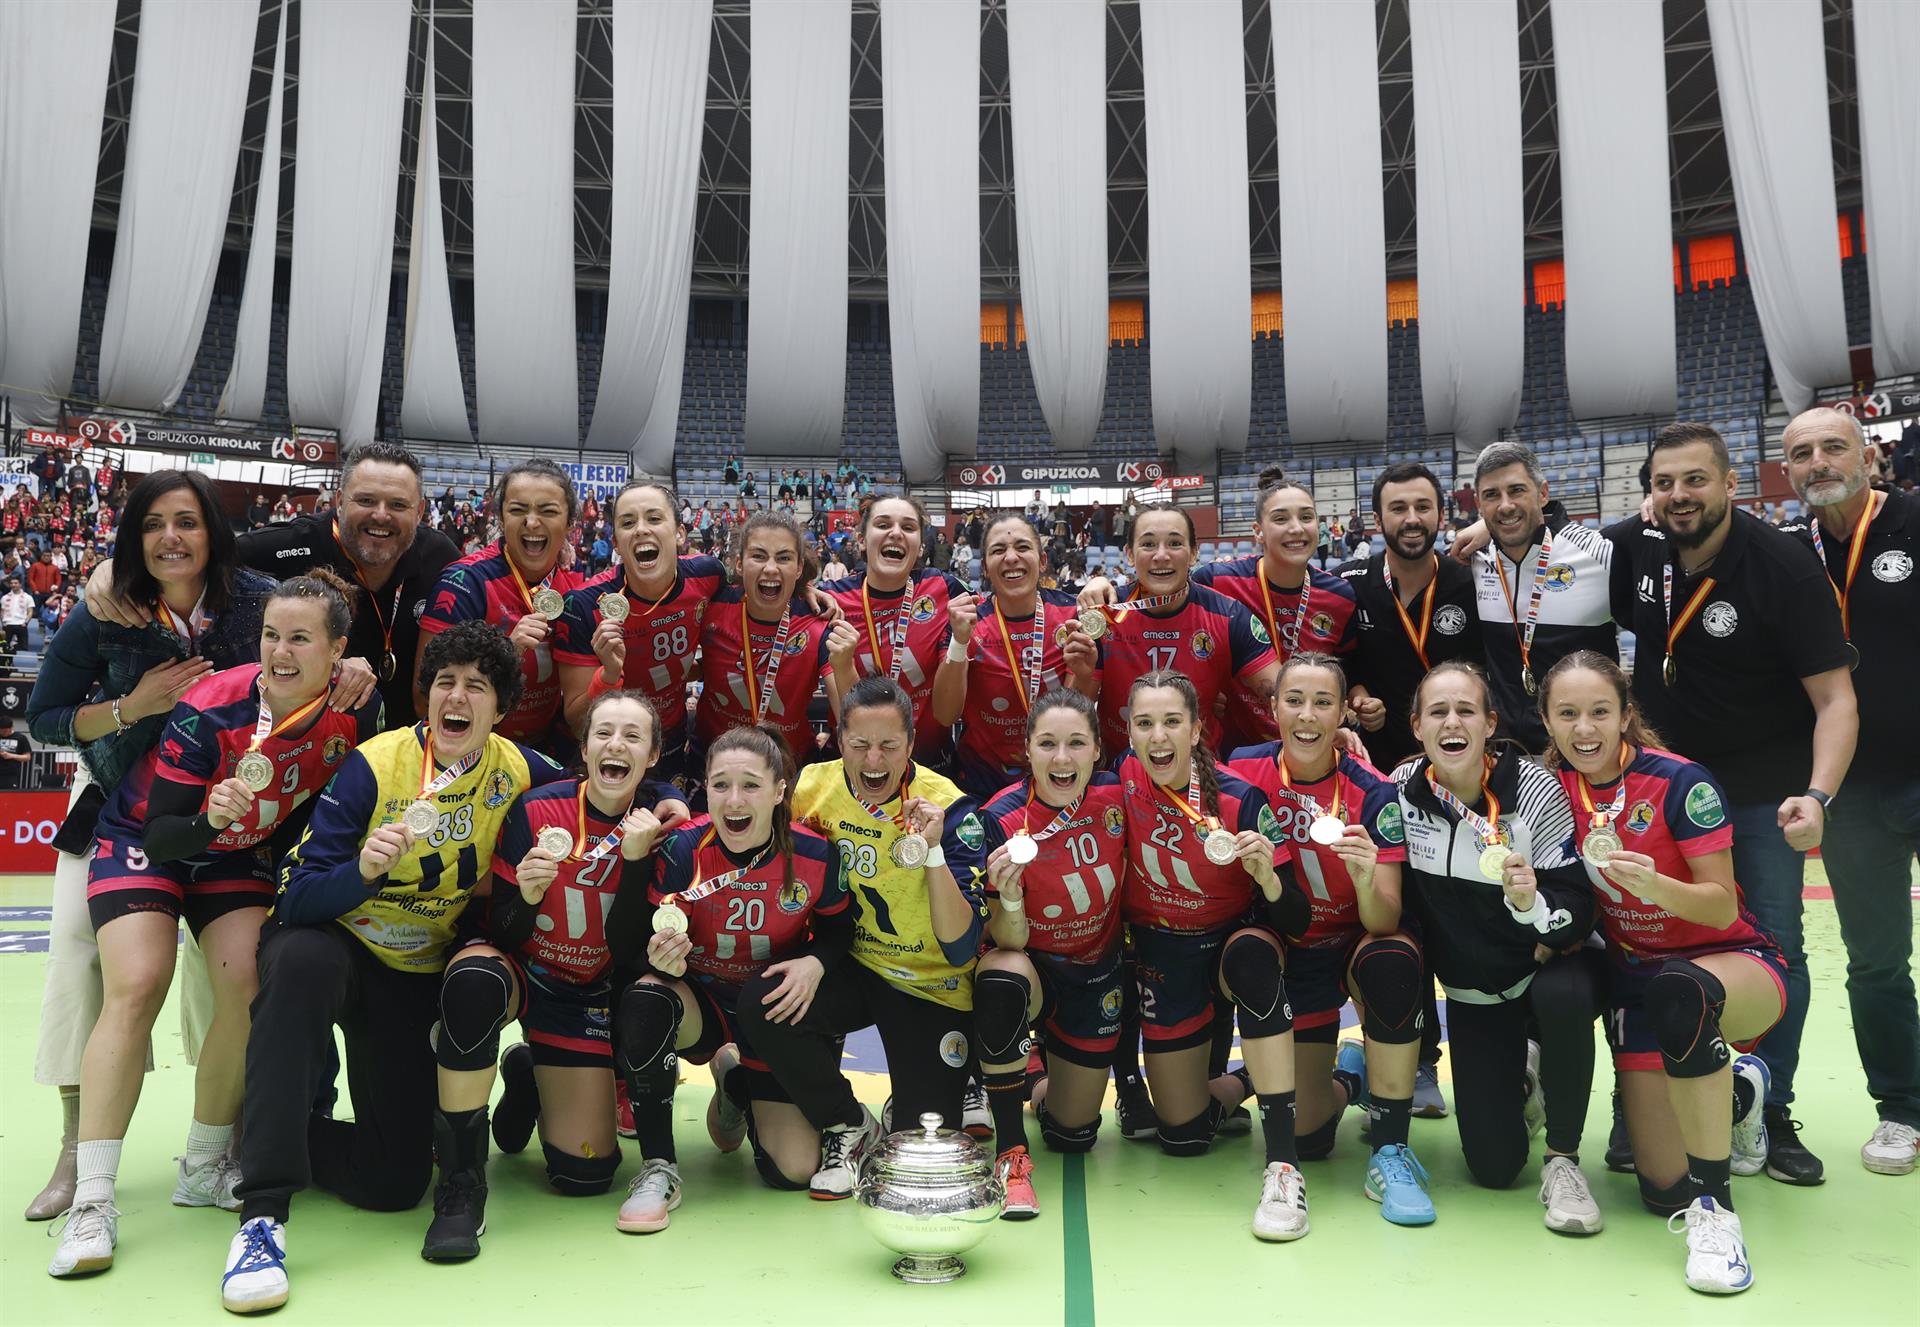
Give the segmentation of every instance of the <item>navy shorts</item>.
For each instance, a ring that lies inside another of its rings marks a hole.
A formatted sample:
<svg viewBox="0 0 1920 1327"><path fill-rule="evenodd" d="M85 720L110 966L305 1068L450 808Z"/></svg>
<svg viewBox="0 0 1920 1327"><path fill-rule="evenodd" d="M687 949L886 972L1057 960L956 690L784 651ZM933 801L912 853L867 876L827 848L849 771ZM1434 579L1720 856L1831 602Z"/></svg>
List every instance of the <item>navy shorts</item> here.
<svg viewBox="0 0 1920 1327"><path fill-rule="evenodd" d="M1640 961L1610 952L1608 967L1610 998L1604 1026L1617 1071L1664 1071L1665 1063L1656 1037L1645 1015L1643 999L1646 986L1669 960L1707 957L1717 954L1740 954L1761 965L1779 988L1782 1011L1786 1000L1786 961L1778 948L1763 947L1650 954ZM1761 1033L1746 1041L1728 1044L1741 1053L1751 1051L1765 1034Z"/></svg>
<svg viewBox="0 0 1920 1327"><path fill-rule="evenodd" d="M1120 951L1094 963L1080 962L1056 955L1030 950L1025 952L1040 977L1042 1000L1039 1022L1047 1053L1077 1065L1105 1070L1119 1042L1122 1000Z"/></svg>
<svg viewBox="0 0 1920 1327"><path fill-rule="evenodd" d="M1288 1000L1294 1012L1294 1028L1297 1037L1324 1027L1338 1029L1342 1009L1350 997L1347 980L1353 957L1363 934L1346 943L1333 947L1289 947L1286 951L1285 981ZM1303 1040L1322 1041L1324 1036L1304 1036Z"/></svg>
<svg viewBox="0 0 1920 1327"><path fill-rule="evenodd" d="M1204 932L1177 932L1144 925L1130 926L1138 990L1145 1053L1169 1053L1207 1042L1212 1034L1216 1000L1222 998L1218 981L1219 960L1227 939L1244 925L1237 923Z"/></svg>
<svg viewBox="0 0 1920 1327"><path fill-rule="evenodd" d="M523 998L520 1020L536 1065L614 1069L611 1035L612 987L605 978L584 984L567 981L540 965L519 961L515 963L522 979Z"/></svg>
<svg viewBox="0 0 1920 1327"><path fill-rule="evenodd" d="M209 923L227 913L248 908L269 908L274 903L275 887L272 868L263 849L216 853L164 863L150 862L139 840L130 836L100 837L89 870L87 893L89 916L96 932L114 919L139 912L157 912L176 920L184 918L196 938Z"/></svg>
<svg viewBox="0 0 1920 1327"><path fill-rule="evenodd" d="M738 1074L742 1076L746 1099L774 1102L791 1102L790 1098L741 1032L735 1011L739 988L700 980L689 974L683 981L693 995L702 1018L702 1034L694 1046L679 1052L679 1058L687 1063L706 1064L726 1043L733 1042L740 1057Z"/></svg>

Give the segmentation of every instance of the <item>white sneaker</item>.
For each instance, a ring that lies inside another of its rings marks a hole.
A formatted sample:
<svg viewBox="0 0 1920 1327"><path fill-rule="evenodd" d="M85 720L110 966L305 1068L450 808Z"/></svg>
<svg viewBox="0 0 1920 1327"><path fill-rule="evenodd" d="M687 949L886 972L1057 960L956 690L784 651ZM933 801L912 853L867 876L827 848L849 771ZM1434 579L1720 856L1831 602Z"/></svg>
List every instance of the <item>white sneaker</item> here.
<svg viewBox="0 0 1920 1327"><path fill-rule="evenodd" d="M628 1233L650 1233L665 1229L669 1223L669 1215L681 1202L681 1176L674 1162L656 1158L644 1160L640 1171L631 1182L627 1199L620 1208L616 1223L618 1229Z"/></svg>
<svg viewBox="0 0 1920 1327"><path fill-rule="evenodd" d="M1253 1217L1253 1232L1258 1239L1274 1242L1285 1242L1298 1239L1310 1232L1304 1177L1296 1167L1284 1162L1268 1163L1264 1173L1261 1195Z"/></svg>
<svg viewBox="0 0 1920 1327"><path fill-rule="evenodd" d="M1543 1167L1539 1196L1545 1208L1544 1222L1548 1228L1560 1233L1585 1235L1598 1233L1604 1228L1604 1219L1590 1191L1587 1180L1577 1162L1568 1157L1556 1156L1548 1159Z"/></svg>
<svg viewBox="0 0 1920 1327"><path fill-rule="evenodd" d="M1669 1231L1675 1230L1675 1222L1684 1220L1688 1253L1685 1271L1686 1282L1691 1289L1710 1294L1731 1294L1746 1290L1753 1284L1753 1273L1748 1261L1738 1214L1720 1207L1711 1197L1701 1195L1682 1212L1674 1214L1668 1221Z"/></svg>
<svg viewBox="0 0 1920 1327"><path fill-rule="evenodd" d="M1883 1119L1861 1151L1862 1163L1869 1172L1890 1175L1903 1175L1913 1172L1920 1154L1920 1132L1910 1125Z"/></svg>
<svg viewBox="0 0 1920 1327"><path fill-rule="evenodd" d="M862 1123L854 1127L823 1132L821 1136L821 1162L809 1185L810 1197L822 1200L835 1200L850 1197L857 1181L860 1163L880 1134L880 1128L871 1111L863 1105L861 1109Z"/></svg>
<svg viewBox="0 0 1920 1327"><path fill-rule="evenodd" d="M222 1304L227 1311L244 1314L269 1310L285 1305L290 1292L285 1263L286 1240L284 1226L265 1217L257 1217L244 1223L231 1242L222 1287Z"/></svg>
<svg viewBox="0 0 1920 1327"><path fill-rule="evenodd" d="M238 1212L242 1205L235 1195L235 1189L242 1176L237 1161L226 1153L222 1153L190 1166L187 1157L177 1158L178 1168L176 1187L172 1196L173 1206L194 1208L217 1207L225 1211Z"/></svg>
<svg viewBox="0 0 1920 1327"><path fill-rule="evenodd" d="M1730 1166L1732 1174L1742 1176L1758 1175L1766 1168L1770 1147L1769 1134L1765 1123L1764 1110L1770 1083L1770 1071L1759 1057L1744 1053L1736 1058L1732 1067L1735 1075L1747 1081L1753 1089L1754 1101L1747 1113L1734 1121L1731 1137Z"/></svg>
<svg viewBox="0 0 1920 1327"><path fill-rule="evenodd" d="M991 1112L985 1090L978 1080L969 1078L963 1095L962 1112L962 1131L978 1140L992 1138L994 1130Z"/></svg>
<svg viewBox="0 0 1920 1327"><path fill-rule="evenodd" d="M1523 1115L1530 1138L1539 1134L1545 1125L1546 1107L1540 1075L1540 1046L1536 1041L1528 1040L1525 1061L1525 1099L1523 1107Z"/></svg>
<svg viewBox="0 0 1920 1327"><path fill-rule="evenodd" d="M60 1236L60 1243L47 1269L52 1277L66 1277L102 1271L111 1267L117 1242L117 1221L121 1214L110 1202L75 1203L49 1229L48 1234Z"/></svg>

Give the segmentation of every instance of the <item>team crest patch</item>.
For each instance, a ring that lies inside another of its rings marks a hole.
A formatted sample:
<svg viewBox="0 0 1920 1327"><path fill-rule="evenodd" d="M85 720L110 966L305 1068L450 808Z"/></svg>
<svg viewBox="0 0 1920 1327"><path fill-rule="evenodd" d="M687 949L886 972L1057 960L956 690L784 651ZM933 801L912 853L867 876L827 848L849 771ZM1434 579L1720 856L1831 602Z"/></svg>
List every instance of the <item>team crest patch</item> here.
<svg viewBox="0 0 1920 1327"><path fill-rule="evenodd" d="M328 738L322 749L324 763L331 766L341 761L350 748L344 736L337 734Z"/></svg>
<svg viewBox="0 0 1920 1327"><path fill-rule="evenodd" d="M488 809L498 809L507 805L514 797L513 779L503 770L496 770L490 776L485 797L485 804Z"/></svg>
<svg viewBox="0 0 1920 1327"><path fill-rule="evenodd" d="M1702 625L1709 634L1717 638L1724 638L1729 636L1737 629L1739 621L1737 611L1732 604L1723 601L1716 601L1707 606L1701 616Z"/></svg>
<svg viewBox="0 0 1920 1327"><path fill-rule="evenodd" d="M1725 815L1720 797L1712 785L1702 782L1694 785L1687 793L1684 804L1688 819L1701 829L1712 829L1724 823Z"/></svg>
<svg viewBox="0 0 1920 1327"><path fill-rule="evenodd" d="M785 647L785 653L790 656L800 655L808 646L808 639L805 633L790 635Z"/></svg>
<svg viewBox="0 0 1920 1327"><path fill-rule="evenodd" d="M1547 569L1542 583L1547 591L1558 592L1568 590L1574 586L1576 578L1575 570L1570 564L1551 564Z"/></svg>
<svg viewBox="0 0 1920 1327"><path fill-rule="evenodd" d="M794 880L782 886L776 897L777 905L782 912L790 914L798 914L806 909L809 897L808 888L804 881Z"/></svg>
<svg viewBox="0 0 1920 1327"><path fill-rule="evenodd" d="M1437 611L1433 619L1433 628L1443 635L1454 636L1464 630L1467 624L1465 611L1456 605L1446 605Z"/></svg>
<svg viewBox="0 0 1920 1327"><path fill-rule="evenodd" d="M1103 821L1106 832L1113 837L1121 837L1125 831L1125 816L1121 808L1117 806L1111 806L1105 809L1103 816Z"/></svg>
<svg viewBox="0 0 1920 1327"><path fill-rule="evenodd" d="M1872 573L1875 578L1887 583L1898 583L1908 578L1913 570L1913 560L1905 551L1891 550L1877 556L1872 563Z"/></svg>
<svg viewBox="0 0 1920 1327"><path fill-rule="evenodd" d="M1624 823L1625 829L1637 834L1646 832L1654 822L1655 810L1651 803L1642 799L1632 806Z"/></svg>
<svg viewBox="0 0 1920 1327"><path fill-rule="evenodd" d="M1101 1001L1101 1011L1104 1018L1111 1020L1119 1017L1122 1006L1122 992L1117 988L1112 988L1102 994Z"/></svg>
<svg viewBox="0 0 1920 1327"><path fill-rule="evenodd" d="M610 1011L607 1007L589 1005L584 1011L587 1021L596 1026L608 1026L610 1022Z"/></svg>
<svg viewBox="0 0 1920 1327"><path fill-rule="evenodd" d="M1390 843L1399 844L1405 842L1405 827L1398 801L1394 800L1385 804L1376 818L1375 829L1380 836Z"/></svg>
<svg viewBox="0 0 1920 1327"><path fill-rule="evenodd" d="M1257 642L1263 645L1271 645L1272 639L1263 620L1256 616L1251 623L1251 631Z"/></svg>
<svg viewBox="0 0 1920 1327"><path fill-rule="evenodd" d="M426 600L423 598L415 602L412 611L414 617L417 623L423 617L426 606Z"/></svg>
<svg viewBox="0 0 1920 1327"><path fill-rule="evenodd" d="M911 619L915 623L924 623L932 620L938 610L932 595L921 595L914 602Z"/></svg>
<svg viewBox="0 0 1920 1327"><path fill-rule="evenodd" d="M968 848L976 851L984 844L984 829L977 817L970 812L956 828L954 832L957 839Z"/></svg>
<svg viewBox="0 0 1920 1327"><path fill-rule="evenodd" d="M939 1046L939 1053L944 1063L954 1069L963 1068L967 1063L969 1047L967 1037L955 1029L942 1036Z"/></svg>
<svg viewBox="0 0 1920 1327"><path fill-rule="evenodd" d="M1333 621L1331 615L1324 612L1317 612L1310 617L1309 624L1314 633L1324 638L1331 638L1333 631Z"/></svg>
<svg viewBox="0 0 1920 1327"><path fill-rule="evenodd" d="M1210 657L1214 648L1214 643L1210 634L1203 629L1195 631L1190 639L1190 647L1195 657L1204 660Z"/></svg>

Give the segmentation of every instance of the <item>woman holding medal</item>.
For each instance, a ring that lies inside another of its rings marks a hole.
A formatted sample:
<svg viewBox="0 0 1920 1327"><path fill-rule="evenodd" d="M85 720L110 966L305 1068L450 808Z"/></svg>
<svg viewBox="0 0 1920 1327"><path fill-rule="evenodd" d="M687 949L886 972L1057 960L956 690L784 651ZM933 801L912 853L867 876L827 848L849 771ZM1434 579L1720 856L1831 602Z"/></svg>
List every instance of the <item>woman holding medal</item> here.
<svg viewBox="0 0 1920 1327"><path fill-rule="evenodd" d="M1747 1051L1780 1019L1785 1005L1785 957L1747 911L1733 874L1730 827L1720 787L1703 767L1662 750L1631 698L1628 680L1613 661L1584 650L1561 659L1543 680L1541 709L1554 745L1548 757L1575 803L1575 838L1598 900L1610 971L1610 1007L1606 1020L1644 1203L1652 1212L1686 1224L1686 1284L1704 1293L1736 1293L1754 1280L1731 1195L1730 1174L1758 1174L1769 1155L1763 1108L1769 1077L1765 1063Z"/></svg>
<svg viewBox="0 0 1920 1327"><path fill-rule="evenodd" d="M1361 759L1339 751L1335 745L1348 688L1343 668L1328 655L1296 653L1282 666L1273 706L1282 741L1239 749L1225 767L1265 793L1292 851L1295 877L1303 882L1312 908L1312 923L1288 949L1287 973L1299 1075L1299 1153L1310 1161L1330 1156L1341 1114L1348 1105L1363 1106L1370 1116L1372 1154L1365 1190L1393 1224L1425 1225L1435 1218L1424 1169L1407 1144L1421 1036L1423 995L1430 984L1418 944L1401 929L1401 869L1407 854L1396 785ZM1359 1012L1365 1042L1335 1045L1349 992Z"/></svg>
<svg viewBox="0 0 1920 1327"><path fill-rule="evenodd" d="M1504 742L1497 753L1488 747L1498 722L1484 675L1473 665L1450 660L1431 669L1414 696L1413 731L1425 753L1394 771L1407 838L1406 890L1431 969L1446 991L1448 1039L1462 1149L1474 1180L1491 1189L1508 1187L1526 1163L1543 1095L1547 1154L1539 1191L1549 1229L1568 1234L1596 1234L1604 1224L1577 1160L1592 1080L1596 974L1579 945L1592 929L1596 911L1594 893L1574 851L1574 813L1558 779Z"/></svg>
<svg viewBox="0 0 1920 1327"><path fill-rule="evenodd" d="M1134 948L1146 1053L1146 1077L1159 1123L1158 1140L1168 1155L1198 1155L1209 1148L1221 1120L1251 1093L1257 1100L1266 1150L1266 1169L1252 1228L1259 1239L1287 1242L1308 1233L1305 1184L1296 1164L1293 1017L1282 972L1281 937L1302 934L1312 919L1306 898L1293 881L1279 827L1262 792L1219 767L1200 736L1202 703L1191 681L1177 672L1150 672L1134 682L1128 701L1134 746L1116 762L1125 797L1129 870L1122 901ZM1216 1000L1236 1007L1248 1077L1208 1074Z"/></svg>
<svg viewBox="0 0 1920 1327"><path fill-rule="evenodd" d="M765 974L745 980L737 1000L740 1029L822 1139L819 1166L809 1185L814 1198L849 1197L859 1161L879 1132L873 1113L857 1101L840 1069L840 1039L859 1028L877 1026L886 1053L897 1119L915 1120L928 1111L958 1125L972 1052L973 969L982 930L980 879L984 830L970 803L950 781L913 762L913 709L903 689L888 677L866 677L843 696L839 733L842 759L810 765L799 774L792 800L793 818L830 840L839 854L857 921L850 961L830 968L804 1014L780 1019L779 984Z"/></svg>
<svg viewBox="0 0 1920 1327"><path fill-rule="evenodd" d="M113 1198L122 1141L139 1097L148 1037L173 978L182 916L209 957L214 1015L196 1065L194 1113L172 1200L177 1206L235 1208L236 1172L228 1154L240 1098L260 925L273 898L269 842L284 842L306 820L306 806L350 749L379 730L378 694L352 714L326 708L351 621L343 582L324 571L285 582L267 602L259 649L264 663L239 666L207 677L184 692L160 741L112 794L99 818L87 902L100 946L105 999L82 1060L77 1187L64 1236L48 1270L58 1277L110 1267L117 1234Z"/></svg>
<svg viewBox="0 0 1920 1327"><path fill-rule="evenodd" d="M956 781L971 796L984 801L1026 775L1032 704L1045 692L1066 685L1091 698L1099 692L1099 653L1091 637L1079 628L1078 613L1069 595L1040 588L1041 544L1034 527L1023 513L1009 510L994 517L984 529L982 562L989 591L978 607L962 672L964 686L958 695L936 690L934 710L937 721L944 726L960 725L955 755Z"/></svg>
<svg viewBox="0 0 1920 1327"><path fill-rule="evenodd" d="M1007 1189L1004 1220L1038 1216L1023 1111L1030 1028L1043 1028L1048 1074L1034 1087L1034 1107L1044 1141L1056 1152L1087 1152L1097 1139L1110 1062L1119 1039L1122 994L1120 898L1127 875L1126 815L1120 780L1099 770L1098 710L1083 692L1059 686L1040 697L1028 713L1024 763L1032 773L983 808L991 949L981 958L975 982L974 1018L982 1075L993 1119L1000 1172Z"/></svg>
<svg viewBox="0 0 1920 1327"><path fill-rule="evenodd" d="M622 1232L651 1233L665 1228L683 1193L672 1129L677 1061L711 1065L716 1085L707 1112L708 1132L720 1151L731 1152L750 1139L756 1169L769 1186L785 1190L805 1189L821 1163L821 1136L760 1058L739 1013L750 982L764 1017L775 1025L805 1018L827 973L839 965L853 941L853 923L840 854L821 835L791 823L788 801L792 770L781 736L764 728L744 725L721 734L708 751L705 775L711 813L646 844L650 906L609 923L619 929L631 920L636 950L645 934L645 974L621 993L615 1024L621 1071L626 1080L643 1160L616 1223Z"/></svg>

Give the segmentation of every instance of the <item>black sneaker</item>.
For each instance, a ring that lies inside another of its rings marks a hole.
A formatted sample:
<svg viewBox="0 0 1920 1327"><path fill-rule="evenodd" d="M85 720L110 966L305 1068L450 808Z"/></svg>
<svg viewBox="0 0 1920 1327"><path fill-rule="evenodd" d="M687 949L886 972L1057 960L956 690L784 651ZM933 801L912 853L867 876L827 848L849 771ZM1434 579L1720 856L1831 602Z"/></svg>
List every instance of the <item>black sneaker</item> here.
<svg viewBox="0 0 1920 1327"><path fill-rule="evenodd" d="M495 1144L502 1153L519 1154L528 1144L539 1119L540 1105L531 1047L524 1042L512 1045L501 1059L499 1073L503 1086L502 1096L491 1117L492 1136Z"/></svg>
<svg viewBox="0 0 1920 1327"><path fill-rule="evenodd" d="M1766 1173L1777 1181L1798 1186L1817 1186L1824 1182L1824 1164L1800 1142L1797 1136L1802 1127L1801 1123L1791 1118L1789 1108L1783 1105L1767 1105L1763 1113L1769 1144Z"/></svg>
<svg viewBox="0 0 1920 1327"><path fill-rule="evenodd" d="M1116 1114L1118 1126L1123 1137L1135 1141L1151 1141L1157 1139L1160 1125L1144 1083L1138 1080L1120 1082L1116 1087Z"/></svg>
<svg viewBox="0 0 1920 1327"><path fill-rule="evenodd" d="M1625 1118L1622 1095L1616 1090L1612 1095L1612 1127L1604 1158L1607 1169L1619 1173L1635 1173L1636 1165L1632 1142Z"/></svg>
<svg viewBox="0 0 1920 1327"><path fill-rule="evenodd" d="M422 1248L422 1259L439 1262L465 1261L476 1257L480 1250L480 1238L485 1232L485 1207L487 1187L482 1174L470 1171L443 1173L434 1193L434 1215Z"/></svg>

